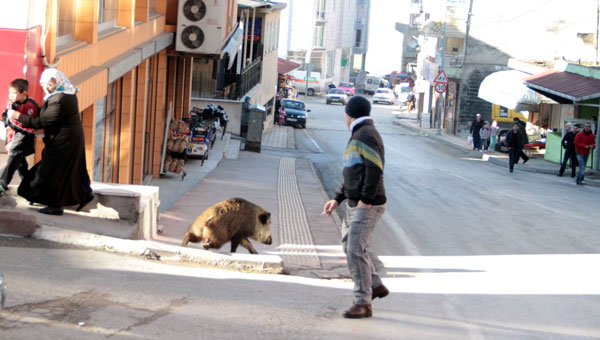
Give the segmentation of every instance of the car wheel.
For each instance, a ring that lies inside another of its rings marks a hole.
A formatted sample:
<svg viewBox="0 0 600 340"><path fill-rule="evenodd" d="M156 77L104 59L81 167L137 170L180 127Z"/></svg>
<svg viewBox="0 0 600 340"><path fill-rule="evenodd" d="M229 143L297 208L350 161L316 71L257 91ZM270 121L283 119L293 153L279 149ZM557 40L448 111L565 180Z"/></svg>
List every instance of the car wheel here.
<svg viewBox="0 0 600 340"><path fill-rule="evenodd" d="M328 105L332 103L330 101L326 101L327 106Z"/></svg>
<svg viewBox="0 0 600 340"><path fill-rule="evenodd" d="M310 89L310 87L307 91L308 96L313 96L315 92L314 89Z"/></svg>

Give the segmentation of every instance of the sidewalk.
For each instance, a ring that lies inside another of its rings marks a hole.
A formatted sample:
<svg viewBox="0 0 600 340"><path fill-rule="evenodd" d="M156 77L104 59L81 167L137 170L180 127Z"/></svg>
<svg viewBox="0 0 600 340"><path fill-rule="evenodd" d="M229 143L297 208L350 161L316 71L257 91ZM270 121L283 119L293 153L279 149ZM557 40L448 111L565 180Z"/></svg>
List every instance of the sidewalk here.
<svg viewBox="0 0 600 340"><path fill-rule="evenodd" d="M348 276L345 259L340 243L340 222L338 218L329 218L321 214L323 205L327 198L311 162L305 159L294 158L289 151L294 148L294 128L275 126L264 133L261 153L241 151L242 141L227 134L220 141L220 135L203 166L201 160L189 159L184 168L187 174L183 179L181 175L170 173L150 181L149 185L159 187L160 213L157 230L151 230L151 240L129 240L126 232L117 232L122 228L127 229L124 221L96 218L85 213L66 211L64 216L47 216L39 213L24 202L12 206L23 213L31 214L36 217L41 228L32 236L46 240L111 251L136 254L168 261L187 261L228 268L266 272L285 272L304 276L328 278ZM260 255L251 255L241 246L235 254L229 253L230 244L226 244L219 250L206 251L197 244L190 244L185 249L179 246L187 229L205 209L218 202L233 197L240 197L260 205L271 213L272 246L250 240ZM12 201L20 200L16 193L16 181L12 183L10 196L2 198Z"/></svg>
<svg viewBox="0 0 600 340"><path fill-rule="evenodd" d="M442 131L441 135L438 135L437 128L421 128L415 112L408 113L404 107L396 117L394 124L401 126L415 132L426 136L440 143L461 151L469 155L474 158L478 158L491 163L508 169L508 153L493 152L483 153L473 150L471 145L467 145L465 138L451 134L447 134ZM523 171L536 173L557 175L560 165L543 160L543 155L532 155L526 164L519 163L515 165L514 171ZM600 187L600 179L596 178L600 173L588 170L587 169L585 182L589 185L593 186ZM567 169L565 176L570 175L570 169ZM595 178L586 177L589 175Z"/></svg>

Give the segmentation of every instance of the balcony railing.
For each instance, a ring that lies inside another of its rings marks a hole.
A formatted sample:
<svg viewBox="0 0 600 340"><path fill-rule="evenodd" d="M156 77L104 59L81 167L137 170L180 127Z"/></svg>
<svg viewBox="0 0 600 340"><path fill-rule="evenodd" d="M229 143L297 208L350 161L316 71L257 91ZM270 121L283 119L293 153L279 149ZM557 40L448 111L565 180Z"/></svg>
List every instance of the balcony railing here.
<svg viewBox="0 0 600 340"><path fill-rule="evenodd" d="M223 89L217 89L217 81L209 74L198 72L194 72L192 79L192 90L191 97L196 98L225 99L234 100L239 100L250 91L253 87L259 83L261 78L262 58L256 58L254 62L245 68L241 74L224 74Z"/></svg>

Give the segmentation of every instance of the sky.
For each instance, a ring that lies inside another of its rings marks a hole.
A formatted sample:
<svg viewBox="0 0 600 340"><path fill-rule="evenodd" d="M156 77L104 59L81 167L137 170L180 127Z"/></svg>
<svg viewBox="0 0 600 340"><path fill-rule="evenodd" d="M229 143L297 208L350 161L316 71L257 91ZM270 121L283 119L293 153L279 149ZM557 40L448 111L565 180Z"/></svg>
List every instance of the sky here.
<svg viewBox="0 0 600 340"><path fill-rule="evenodd" d="M366 70L372 74L383 75L395 71L401 71L401 57L402 47L401 42L402 34L395 30L395 23L400 21L403 5L407 0L371 0L368 46L368 50L366 60Z"/></svg>

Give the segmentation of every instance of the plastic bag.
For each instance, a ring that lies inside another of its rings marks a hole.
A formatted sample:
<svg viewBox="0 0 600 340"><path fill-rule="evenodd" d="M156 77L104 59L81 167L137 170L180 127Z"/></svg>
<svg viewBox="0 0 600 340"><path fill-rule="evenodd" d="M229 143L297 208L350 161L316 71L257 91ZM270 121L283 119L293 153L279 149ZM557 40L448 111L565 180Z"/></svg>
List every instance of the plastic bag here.
<svg viewBox="0 0 600 340"><path fill-rule="evenodd" d="M472 136L468 136L467 139L467 145L473 145L473 138Z"/></svg>

